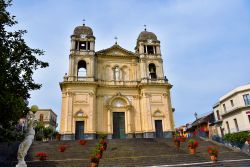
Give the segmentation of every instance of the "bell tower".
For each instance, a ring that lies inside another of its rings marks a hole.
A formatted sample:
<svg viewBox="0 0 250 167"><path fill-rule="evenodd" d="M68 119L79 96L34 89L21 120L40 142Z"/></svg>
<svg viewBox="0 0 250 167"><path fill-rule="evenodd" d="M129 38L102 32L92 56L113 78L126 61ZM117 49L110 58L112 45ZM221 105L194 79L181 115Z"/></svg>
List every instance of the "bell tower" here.
<svg viewBox="0 0 250 167"><path fill-rule="evenodd" d="M95 61L94 54L95 56L95 37L93 36L93 32L91 28L84 24L81 26L79 26L74 29L73 35L71 35L71 44L70 53L69 60L70 58L69 65L69 71L68 80L71 81L82 81L80 80L89 81L94 81L95 75L94 63Z"/></svg>
<svg viewBox="0 0 250 167"><path fill-rule="evenodd" d="M141 82L148 82L148 80L153 80L155 81L160 80L164 80L163 63L162 57L161 56L160 45L160 41L158 40L156 35L152 32L147 31L146 26L144 30L139 35L137 39L137 43L135 49L140 58L140 66L141 72L140 74Z"/></svg>

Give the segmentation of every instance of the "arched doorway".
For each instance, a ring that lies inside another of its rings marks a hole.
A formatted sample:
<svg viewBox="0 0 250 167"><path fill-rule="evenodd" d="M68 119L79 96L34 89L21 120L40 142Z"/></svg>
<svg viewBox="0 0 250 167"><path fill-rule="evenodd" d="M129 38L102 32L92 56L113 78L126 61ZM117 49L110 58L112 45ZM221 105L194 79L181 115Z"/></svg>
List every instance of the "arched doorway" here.
<svg viewBox="0 0 250 167"><path fill-rule="evenodd" d="M156 110L153 115L154 122L155 126L155 137L158 138L162 138L164 137L163 130L163 120L164 116L160 110Z"/></svg>
<svg viewBox="0 0 250 167"><path fill-rule="evenodd" d="M121 111L118 112L114 110L112 113L113 113L113 134L112 138L126 138L125 129L125 112L121 112ZM112 106L115 108L113 109L117 108L121 108L126 106L126 104L127 104L125 100L121 98L117 98L112 101Z"/></svg>

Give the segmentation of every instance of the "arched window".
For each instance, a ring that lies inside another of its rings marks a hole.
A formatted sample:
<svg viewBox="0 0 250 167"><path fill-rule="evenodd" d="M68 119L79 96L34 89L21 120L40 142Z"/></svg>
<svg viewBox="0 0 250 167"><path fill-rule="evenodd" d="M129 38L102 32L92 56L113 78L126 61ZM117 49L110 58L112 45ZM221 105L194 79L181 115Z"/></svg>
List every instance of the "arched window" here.
<svg viewBox="0 0 250 167"><path fill-rule="evenodd" d="M157 79L156 71L156 67L155 64L151 63L150 63L148 67L149 69L150 79Z"/></svg>
<svg viewBox="0 0 250 167"><path fill-rule="evenodd" d="M114 69L114 80L117 80L115 81L120 80L120 70L118 66L117 65Z"/></svg>
<svg viewBox="0 0 250 167"><path fill-rule="evenodd" d="M78 71L77 76L80 77L86 77L87 73L86 62L82 60L78 62Z"/></svg>
<svg viewBox="0 0 250 167"><path fill-rule="evenodd" d="M43 114L40 114L39 119L40 122L43 122L44 116Z"/></svg>

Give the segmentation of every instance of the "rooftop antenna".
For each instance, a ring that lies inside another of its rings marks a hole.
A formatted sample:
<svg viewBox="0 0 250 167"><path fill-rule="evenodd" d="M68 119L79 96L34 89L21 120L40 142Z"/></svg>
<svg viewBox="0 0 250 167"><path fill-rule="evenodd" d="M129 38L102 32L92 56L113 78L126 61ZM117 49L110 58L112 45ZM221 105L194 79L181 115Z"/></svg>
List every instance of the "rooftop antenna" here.
<svg viewBox="0 0 250 167"><path fill-rule="evenodd" d="M83 20L83 25L85 25L85 21L87 20L83 19L82 22Z"/></svg>
<svg viewBox="0 0 250 167"><path fill-rule="evenodd" d="M118 40L117 36L114 37L115 41L115 44L117 44L117 40Z"/></svg>
<svg viewBox="0 0 250 167"><path fill-rule="evenodd" d="M147 31L146 26L145 24L144 26L144 30Z"/></svg>

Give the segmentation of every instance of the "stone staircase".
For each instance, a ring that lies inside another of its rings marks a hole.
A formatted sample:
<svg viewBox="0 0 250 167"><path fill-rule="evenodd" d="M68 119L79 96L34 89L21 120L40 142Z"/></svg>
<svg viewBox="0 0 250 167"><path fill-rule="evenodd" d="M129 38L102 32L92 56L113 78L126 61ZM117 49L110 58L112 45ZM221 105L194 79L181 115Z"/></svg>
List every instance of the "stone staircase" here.
<svg viewBox="0 0 250 167"><path fill-rule="evenodd" d="M117 167L152 166L190 166L202 167L209 166L231 166L250 167L250 156L243 153L234 151L221 145L217 145L219 149L219 158L217 163L212 163L209 158L207 151L207 146L216 145L208 141L199 140L199 144L196 155L189 155L187 147L187 142L181 143L180 149L174 146L172 139L113 139L108 141L108 147L99 163L99 167ZM92 150L98 141L96 140L90 140L83 146L78 144L77 141L62 141L58 142L54 141L46 142L34 142L27 156L27 163L28 167L90 167L90 159L89 159ZM36 152L41 152L41 151L45 152L49 155L46 161L38 161L35 156ZM61 144L65 144L69 146L64 153L58 151L58 146ZM14 157L9 165L14 167L17 161Z"/></svg>

